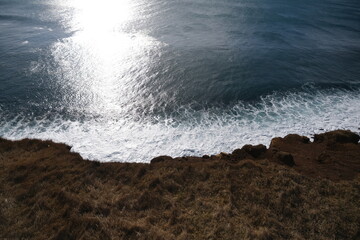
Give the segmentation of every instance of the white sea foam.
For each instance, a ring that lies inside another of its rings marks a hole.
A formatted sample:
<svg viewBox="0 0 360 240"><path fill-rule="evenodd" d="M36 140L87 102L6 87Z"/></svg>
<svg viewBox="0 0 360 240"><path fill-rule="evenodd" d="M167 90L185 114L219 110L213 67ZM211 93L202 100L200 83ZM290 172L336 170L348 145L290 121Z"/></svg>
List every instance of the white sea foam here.
<svg viewBox="0 0 360 240"><path fill-rule="evenodd" d="M55 117L52 121L44 119L30 121L26 118L20 116L4 123L0 123L0 136L11 139L32 138L51 139L57 142L63 142L73 146L73 151L79 152L83 157L95 160L108 161L148 162L154 157L160 155L169 155L174 156L212 154L223 151L228 152L245 144L269 144L271 139L276 136L284 136L290 133L297 133L309 136L325 131L337 129L349 129L359 133L360 121L360 99L358 91L308 92L290 93L281 97L276 94L265 97L256 105L237 104L233 108L225 110L216 109L199 111L188 111L182 121L170 118L135 121L126 118L122 119L106 117L80 121L63 120L61 116Z"/></svg>

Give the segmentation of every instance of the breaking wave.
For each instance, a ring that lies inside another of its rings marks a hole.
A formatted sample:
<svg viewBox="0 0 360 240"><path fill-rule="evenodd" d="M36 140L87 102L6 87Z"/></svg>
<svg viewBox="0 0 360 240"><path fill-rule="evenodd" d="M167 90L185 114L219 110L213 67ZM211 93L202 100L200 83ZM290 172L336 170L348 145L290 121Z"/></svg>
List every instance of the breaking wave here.
<svg viewBox="0 0 360 240"><path fill-rule="evenodd" d="M246 144L269 144L271 139L276 136L283 136L290 133L297 133L309 136L317 133L340 128L359 132L360 122L360 96L358 90L319 90L309 87L301 92L276 93L269 95L254 103L239 103L227 108L216 107L200 110L189 107L177 109L168 115L137 118L126 116L120 117L115 114L111 116L98 116L91 118L65 119L62 114L54 115L45 115L41 118L18 115L11 120L4 120L6 113L2 117L0 124L0 135L10 139L32 138L49 139L71 145L73 151L79 152L83 157L94 160L107 161L149 162L151 158L160 155L182 156L187 155L193 155L198 156L232 150Z"/></svg>

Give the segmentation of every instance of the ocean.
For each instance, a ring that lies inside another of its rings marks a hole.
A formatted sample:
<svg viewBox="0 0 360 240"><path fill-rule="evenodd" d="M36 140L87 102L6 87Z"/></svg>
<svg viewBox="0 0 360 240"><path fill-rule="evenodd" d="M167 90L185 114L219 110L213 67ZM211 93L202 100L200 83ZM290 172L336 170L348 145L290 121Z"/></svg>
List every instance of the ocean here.
<svg viewBox="0 0 360 240"><path fill-rule="evenodd" d="M212 154L231 151L246 144L269 144L272 137L295 133L309 136L333 129L347 129L360 133L360 0L273 0L97 0L0 0L0 136L9 139L35 138L51 140L68 144L85 158L103 161L149 162L154 156L165 155L178 156Z"/></svg>

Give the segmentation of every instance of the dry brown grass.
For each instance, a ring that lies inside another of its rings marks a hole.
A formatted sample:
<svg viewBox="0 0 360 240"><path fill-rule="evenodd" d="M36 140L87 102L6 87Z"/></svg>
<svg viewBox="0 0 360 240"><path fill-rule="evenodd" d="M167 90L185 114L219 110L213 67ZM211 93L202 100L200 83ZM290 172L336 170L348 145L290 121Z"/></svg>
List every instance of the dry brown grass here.
<svg viewBox="0 0 360 240"><path fill-rule="evenodd" d="M26 140L14 142L0 139L0 203L0 238L19 239L201 239L360 239L360 179L358 175L343 174L345 180L307 174L299 164L294 168L276 163L275 155L268 151L256 159L243 153L238 160L232 155L225 154L208 158L186 158L168 159L150 164L126 163L102 163L83 160L77 153L71 153L66 145L54 143L50 141ZM360 160L352 159L356 164L351 167L352 171L360 172L355 168ZM354 144L351 148L359 149L359 144ZM296 157L301 153L293 153Z"/></svg>

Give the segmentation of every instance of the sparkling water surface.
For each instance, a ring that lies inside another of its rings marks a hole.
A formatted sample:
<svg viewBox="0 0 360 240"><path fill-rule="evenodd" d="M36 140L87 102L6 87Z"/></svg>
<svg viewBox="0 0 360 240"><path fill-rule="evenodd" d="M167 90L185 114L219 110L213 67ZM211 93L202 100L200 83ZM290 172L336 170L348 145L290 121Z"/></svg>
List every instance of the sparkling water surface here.
<svg viewBox="0 0 360 240"><path fill-rule="evenodd" d="M149 162L152 157L165 154L175 156L211 154L235 149L245 144L269 143L272 137L295 133L307 135L340 128L360 132L360 2L356 0L269 1L265 0L228 0L224 1L194 0L173 1L167 0L26 0L0 0L0 136L11 139L32 138L48 139L69 144L85 158L107 161Z"/></svg>

